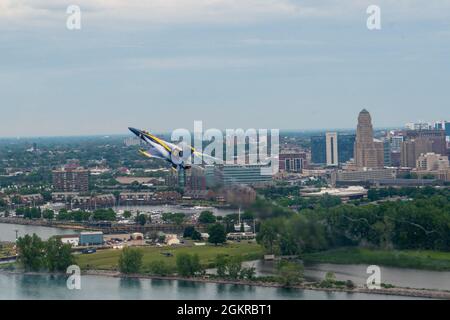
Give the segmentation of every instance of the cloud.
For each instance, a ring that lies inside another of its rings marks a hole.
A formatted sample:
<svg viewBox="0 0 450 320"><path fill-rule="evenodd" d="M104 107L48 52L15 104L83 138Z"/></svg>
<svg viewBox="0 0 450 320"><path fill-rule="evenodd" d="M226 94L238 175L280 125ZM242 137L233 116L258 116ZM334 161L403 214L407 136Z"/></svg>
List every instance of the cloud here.
<svg viewBox="0 0 450 320"><path fill-rule="evenodd" d="M110 23L126 21L132 24L138 22L164 24L195 23L236 23L262 21L290 18L329 18L338 20L345 19L365 18L367 5L376 4L381 7L383 15L393 19L427 19L449 17L450 1L434 0L328 0L321 1L313 0L0 0L0 22L15 23L48 23L63 20L67 17L66 8L70 5L78 5L82 9L83 19L89 19L90 24L110 22Z"/></svg>
<svg viewBox="0 0 450 320"><path fill-rule="evenodd" d="M299 11L299 6L290 0L147 0L73 0L69 1L53 0L0 0L0 17L18 21L23 21L27 19L56 19L67 16L65 10L70 4L78 5L84 14L95 19L123 19L127 20L166 23L195 22L236 21L244 19L257 19L267 17L294 15Z"/></svg>
<svg viewBox="0 0 450 320"><path fill-rule="evenodd" d="M195 56L173 57L167 57L163 58L151 57L136 59L129 59L122 65L126 68L135 69L172 70L184 70L219 69L227 70L232 69L236 69L268 67L288 67L293 64L298 65L306 65L314 63L334 63L343 62L339 59L334 57L321 57L310 55L305 55L296 57L288 56L264 57L253 57L249 58L239 57L225 57Z"/></svg>

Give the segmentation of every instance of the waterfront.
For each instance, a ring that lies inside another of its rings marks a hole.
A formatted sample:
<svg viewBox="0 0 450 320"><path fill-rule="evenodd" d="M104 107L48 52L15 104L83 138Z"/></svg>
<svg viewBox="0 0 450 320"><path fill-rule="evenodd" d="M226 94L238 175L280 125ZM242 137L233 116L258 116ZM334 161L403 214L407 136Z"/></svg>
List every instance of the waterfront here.
<svg viewBox="0 0 450 320"><path fill-rule="evenodd" d="M167 205L138 205L136 206L122 205L114 207L114 211L129 211L135 214L138 210L141 213L184 213L189 215L192 214L199 213L205 210L213 212L214 216L225 216L229 214L237 213L239 210L231 209L220 208L210 207L205 207L195 206L191 207L178 205Z"/></svg>
<svg viewBox="0 0 450 320"><path fill-rule="evenodd" d="M264 287L241 285L204 283L175 280L167 280L116 278L111 277L86 275L81 277L81 290L69 290L66 286L66 277L62 276L42 275L4 274L0 273L0 299L65 299L69 300L86 299L95 299L122 300L137 299L160 300L164 299L175 300L214 300L218 299L249 300L336 300L379 299L412 299L405 297L377 294L330 292L307 290Z"/></svg>
<svg viewBox="0 0 450 320"><path fill-rule="evenodd" d="M199 291L207 290L209 296L213 299L222 299L235 298L231 293L236 293L236 298L251 299L342 299L391 298L391 296L377 295L371 295L367 297L362 293L331 293L294 289L290 290L284 289L215 284L194 283L174 280L123 279L92 276L82 276L85 280L84 291L80 292L69 292L62 295L63 298L70 299L74 298L81 299L97 298L114 299L135 299L143 295L142 299L149 299L160 298L159 289L166 299L177 299L179 289L194 300ZM9 288L0 293L0 298L7 299L16 297L22 299L46 298L50 299L59 297L51 292L65 290L64 277L46 276L16 275L0 274L0 288ZM403 287L450 290L450 272L445 272L381 267L382 282ZM363 286L367 278L366 265L313 264L305 266L305 277L309 280L322 280L328 271L334 272L338 280L351 280L359 286ZM15 241L15 229L19 230L19 235L35 233L45 239L58 234L68 234L76 232L72 230L37 226L26 226L11 224L0 224L0 240L5 241ZM274 263L257 260L244 263L255 267L257 275L268 275L274 273ZM94 288L106 286L104 297ZM108 287L114 284L108 284L109 281L115 282L115 287ZM158 295L155 294L154 290L158 290Z"/></svg>
<svg viewBox="0 0 450 320"><path fill-rule="evenodd" d="M381 274L381 282L387 284L391 284L399 287L424 289L445 290L450 291L450 272L446 271L434 271L404 268L399 268L380 266ZM364 286L369 275L366 272L368 265L334 264L311 264L305 266L304 273L306 280L319 281L324 279L327 272L333 272L338 280L343 281L350 280L358 286ZM259 260L246 262L243 265L250 266L254 266L256 270L257 275L270 275L274 274L274 262Z"/></svg>
<svg viewBox="0 0 450 320"><path fill-rule="evenodd" d="M38 226L28 225L10 224L0 223L0 241L9 242L14 242L16 239L16 229L19 237L28 234L32 235L34 233L43 239L46 240L51 237L56 235L69 234L74 234L80 232L74 230L58 228L50 227Z"/></svg>

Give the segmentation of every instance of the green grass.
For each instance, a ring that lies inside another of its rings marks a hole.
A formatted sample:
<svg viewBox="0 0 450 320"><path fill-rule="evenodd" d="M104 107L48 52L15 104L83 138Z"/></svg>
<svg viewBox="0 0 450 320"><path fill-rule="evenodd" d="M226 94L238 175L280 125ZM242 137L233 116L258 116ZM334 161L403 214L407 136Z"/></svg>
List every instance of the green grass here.
<svg viewBox="0 0 450 320"><path fill-rule="evenodd" d="M225 254L231 256L240 256L245 260L253 260L261 258L263 254L263 248L255 243L234 243L221 246L208 245L204 246L180 247L145 247L141 248L143 254L143 266L145 271L147 266L150 262L160 260L166 262L168 266L175 267L177 254L181 253L198 254L202 265L206 267L213 267L215 259L218 254ZM103 250L93 254L85 254L76 256L78 264L82 270L117 270L118 266L118 261L122 250ZM174 255L171 257L167 257L162 254L164 252L169 252Z"/></svg>
<svg viewBox="0 0 450 320"><path fill-rule="evenodd" d="M13 246L15 245L11 243L0 243L0 258L3 257L8 257L13 255L14 253Z"/></svg>
<svg viewBox="0 0 450 320"><path fill-rule="evenodd" d="M450 270L450 252L444 252L420 250L376 250L361 248L341 248L332 250L309 254L303 256L305 262L316 263L354 264L372 264L405 268L423 269L443 271Z"/></svg>

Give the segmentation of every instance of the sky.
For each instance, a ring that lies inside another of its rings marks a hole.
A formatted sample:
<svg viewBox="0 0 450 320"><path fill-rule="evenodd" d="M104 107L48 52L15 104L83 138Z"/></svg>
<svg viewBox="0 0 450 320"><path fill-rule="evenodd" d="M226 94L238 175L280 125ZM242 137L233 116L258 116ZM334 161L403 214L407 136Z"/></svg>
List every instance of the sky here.
<svg viewBox="0 0 450 320"><path fill-rule="evenodd" d="M356 128L357 114L363 108L370 110L374 127L394 127L417 121L450 120L450 0L323 0L38 0L0 0L0 137L111 134L127 133L127 127L131 126L157 132L168 132L177 128L193 129L194 120L202 120L204 128L256 128L301 130L347 128ZM381 8L381 30L368 30L366 8L374 3ZM81 10L81 30L69 30L66 26L68 5L78 5Z"/></svg>

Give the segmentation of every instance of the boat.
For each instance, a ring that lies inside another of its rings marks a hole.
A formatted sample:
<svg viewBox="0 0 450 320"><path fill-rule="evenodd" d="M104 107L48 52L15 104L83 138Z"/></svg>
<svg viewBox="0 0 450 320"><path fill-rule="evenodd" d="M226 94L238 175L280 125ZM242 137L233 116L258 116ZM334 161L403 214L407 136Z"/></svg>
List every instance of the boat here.
<svg viewBox="0 0 450 320"><path fill-rule="evenodd" d="M252 228L247 223L243 222L241 222L241 210L239 207L239 214L238 223L234 225L234 230L238 232L241 232L241 228L243 225L243 232L247 232L251 231Z"/></svg>

